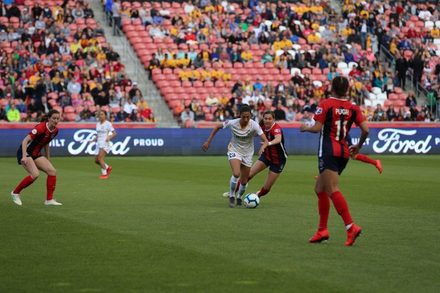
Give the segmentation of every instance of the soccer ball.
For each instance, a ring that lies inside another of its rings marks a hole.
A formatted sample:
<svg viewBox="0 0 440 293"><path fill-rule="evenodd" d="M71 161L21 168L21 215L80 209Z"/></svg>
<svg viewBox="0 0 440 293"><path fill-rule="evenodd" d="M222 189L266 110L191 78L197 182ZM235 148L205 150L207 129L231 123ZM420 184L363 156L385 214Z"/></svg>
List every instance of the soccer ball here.
<svg viewBox="0 0 440 293"><path fill-rule="evenodd" d="M259 204L260 200L258 196L254 193L248 193L244 198L244 204L246 208L256 208Z"/></svg>

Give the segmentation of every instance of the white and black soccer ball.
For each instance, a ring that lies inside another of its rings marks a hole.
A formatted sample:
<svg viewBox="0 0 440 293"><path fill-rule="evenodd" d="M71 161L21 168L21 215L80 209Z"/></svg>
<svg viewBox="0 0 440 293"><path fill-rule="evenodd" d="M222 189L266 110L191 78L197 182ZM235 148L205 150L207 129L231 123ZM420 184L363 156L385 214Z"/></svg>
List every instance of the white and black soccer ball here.
<svg viewBox="0 0 440 293"><path fill-rule="evenodd" d="M255 208L259 205L260 201L260 200L257 194L253 193L248 193L244 198L244 206L247 208Z"/></svg>

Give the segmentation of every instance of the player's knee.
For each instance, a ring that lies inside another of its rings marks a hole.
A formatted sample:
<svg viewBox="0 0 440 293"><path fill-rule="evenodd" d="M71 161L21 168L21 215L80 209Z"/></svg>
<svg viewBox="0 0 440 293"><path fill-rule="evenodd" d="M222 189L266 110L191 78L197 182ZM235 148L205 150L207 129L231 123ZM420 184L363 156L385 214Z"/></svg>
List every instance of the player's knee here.
<svg viewBox="0 0 440 293"><path fill-rule="evenodd" d="M38 171L34 171L36 172L32 172L30 175L33 179L34 180L38 179L38 178L40 174L40 172Z"/></svg>
<svg viewBox="0 0 440 293"><path fill-rule="evenodd" d="M47 175L52 176L56 176L56 169L54 168L52 168L47 171Z"/></svg>

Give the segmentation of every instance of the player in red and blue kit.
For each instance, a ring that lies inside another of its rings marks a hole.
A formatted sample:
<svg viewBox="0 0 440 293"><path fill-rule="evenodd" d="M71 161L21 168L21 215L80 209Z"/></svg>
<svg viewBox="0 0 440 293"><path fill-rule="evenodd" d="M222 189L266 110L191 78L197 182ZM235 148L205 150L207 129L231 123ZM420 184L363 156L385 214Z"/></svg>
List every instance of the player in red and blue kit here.
<svg viewBox="0 0 440 293"><path fill-rule="evenodd" d="M34 127L31 131L23 140L17 152L17 158L18 164L22 165L29 175L23 179L15 189L10 193L15 204L22 206L22 202L20 196L20 192L25 188L33 183L39 176L39 169L48 175L46 187L47 187L47 193L45 205L63 205L52 198L56 184L56 171L50 161L49 146L50 141L58 134L58 128L56 127L60 119L60 113L55 110L50 110L40 123ZM41 154L43 147L44 148L46 157Z"/></svg>
<svg viewBox="0 0 440 293"><path fill-rule="evenodd" d="M357 154L368 136L369 130L359 107L351 103L346 96L349 86L349 82L347 78L340 76L332 79L332 90L336 97L322 100L316 110L314 118L316 122L314 126L301 125L300 130L310 132L320 133L318 157L319 161L319 175L316 182L315 191L318 197L318 207L320 218L318 230L308 242L316 243L329 239L329 233L327 227L330 205L330 197L336 210L343 220L347 231L347 239L344 245L349 246L353 245L356 239L361 233L361 228L354 223L351 217L348 205L338 186L338 178L344 169L348 161L351 154ZM349 149L346 138L354 122L361 129L361 135L358 144L352 145Z"/></svg>
<svg viewBox="0 0 440 293"><path fill-rule="evenodd" d="M267 111L263 113L263 118L260 124L269 142L268 146L263 153L251 168L249 180L268 167L269 171L265 183L256 194L260 197L264 196L269 192L283 170L285 166L287 158L286 150L284 144L284 138L282 128L275 121L275 115L273 111Z"/></svg>

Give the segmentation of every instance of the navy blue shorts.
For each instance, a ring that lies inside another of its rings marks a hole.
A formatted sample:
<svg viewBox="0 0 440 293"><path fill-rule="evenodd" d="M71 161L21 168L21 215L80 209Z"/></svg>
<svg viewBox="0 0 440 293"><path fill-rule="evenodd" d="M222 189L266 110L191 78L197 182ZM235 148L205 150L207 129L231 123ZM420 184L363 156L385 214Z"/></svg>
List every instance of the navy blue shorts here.
<svg viewBox="0 0 440 293"><path fill-rule="evenodd" d="M21 161L23 157L22 150L20 146L19 149L17 151L17 162L20 166L21 165ZM33 161L34 160L42 156L40 153L38 156L32 156Z"/></svg>
<svg viewBox="0 0 440 293"><path fill-rule="evenodd" d="M345 168L347 164L349 159L348 158L329 156L322 156L324 157L319 157L318 160L319 166L318 164L319 172L321 173L326 169L327 169L338 172L338 174L341 174Z"/></svg>
<svg viewBox="0 0 440 293"><path fill-rule="evenodd" d="M267 166L269 166L269 170L275 173L279 173L278 174L282 172L284 168L286 163L286 159L282 159L280 163L278 164L276 164L268 160L267 159L263 153L259 158L258 160L262 162Z"/></svg>

